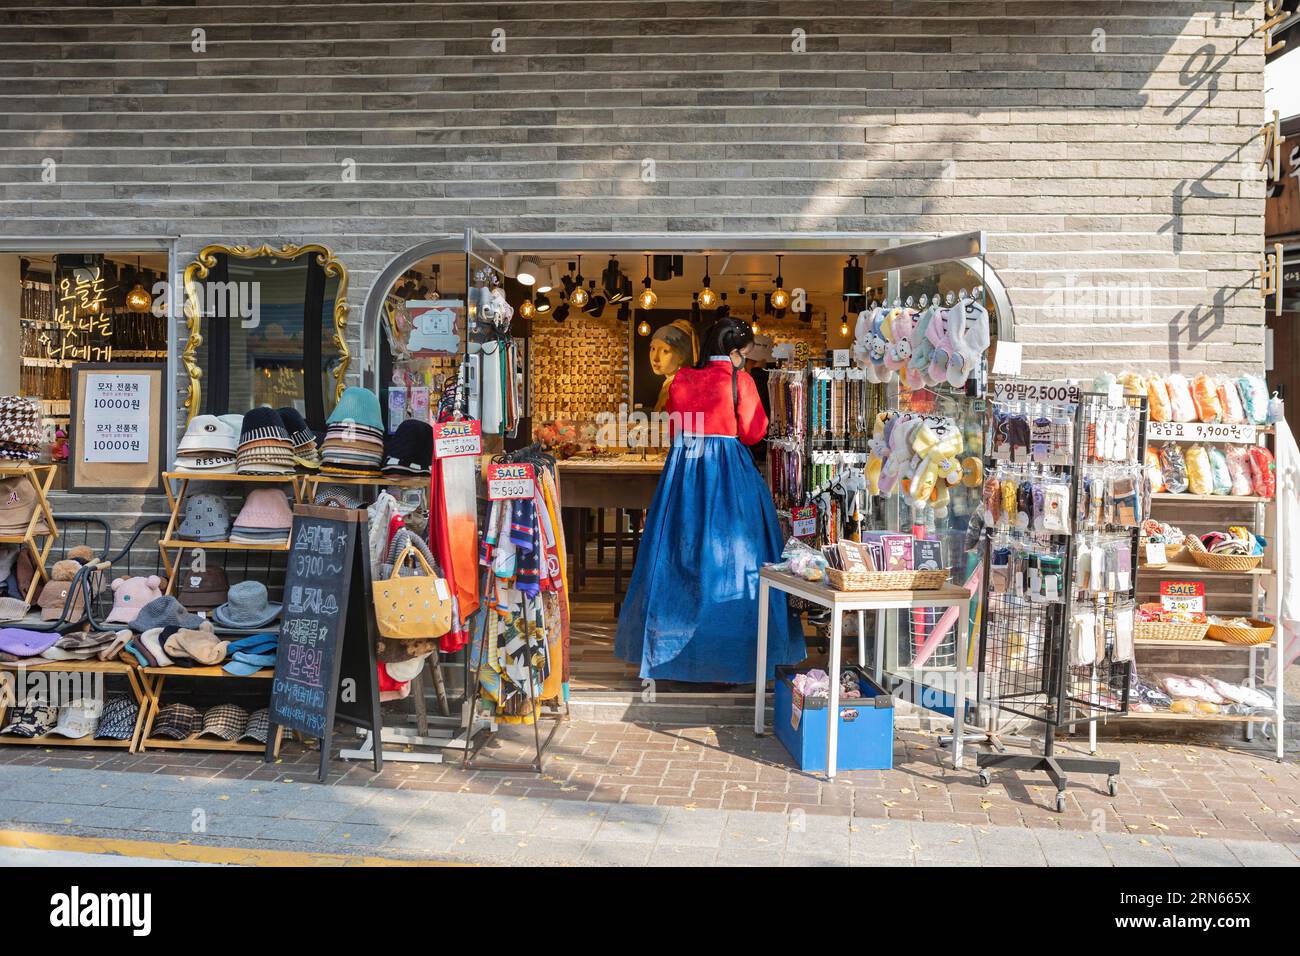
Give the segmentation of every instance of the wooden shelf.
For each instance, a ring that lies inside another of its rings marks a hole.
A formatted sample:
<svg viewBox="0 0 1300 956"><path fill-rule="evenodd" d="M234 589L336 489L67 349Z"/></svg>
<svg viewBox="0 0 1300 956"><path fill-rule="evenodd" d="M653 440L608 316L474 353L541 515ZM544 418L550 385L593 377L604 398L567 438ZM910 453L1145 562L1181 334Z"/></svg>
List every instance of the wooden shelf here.
<svg viewBox="0 0 1300 956"><path fill-rule="evenodd" d="M318 485L373 486L390 485L402 487L410 487L423 488L430 484L431 475L415 476L408 475L398 476L364 477L354 476L346 477L314 473L300 475L305 483Z"/></svg>
<svg viewBox="0 0 1300 956"><path fill-rule="evenodd" d="M141 667L137 668L141 674L152 675L180 676L206 678L233 679L271 679L274 675L274 668L264 668L250 675L235 675L228 672L220 665L192 667L180 666L156 667Z"/></svg>
<svg viewBox="0 0 1300 956"><path fill-rule="evenodd" d="M208 550L288 552L290 548L290 543L278 544L249 544L226 541L216 542L202 542L168 538L160 541L159 546L164 548L187 549L197 548Z"/></svg>
<svg viewBox="0 0 1300 956"><path fill-rule="evenodd" d="M1242 645L1208 639L1204 639L1197 641L1170 641L1134 639L1134 646L1173 648L1194 648L1248 651L1253 648L1267 648L1272 642L1268 642L1258 645Z"/></svg>
<svg viewBox="0 0 1300 956"><path fill-rule="evenodd" d="M1173 493L1162 492L1152 494L1152 502L1212 503L1224 505L1255 504L1272 501L1272 498L1257 496L1208 495L1196 495L1188 493L1173 494Z"/></svg>
<svg viewBox="0 0 1300 956"><path fill-rule="evenodd" d="M1205 568L1195 564L1178 561L1172 561L1162 567L1155 567L1144 565L1139 565L1139 573L1162 574L1176 574L1196 576L1209 576L1229 578L1239 578L1245 580L1258 577L1266 577L1274 575L1274 570L1266 567L1259 567L1246 571L1228 571Z"/></svg>
<svg viewBox="0 0 1300 956"><path fill-rule="evenodd" d="M286 475L270 475L227 473L170 471L163 474L164 480L181 480L188 481L203 480L214 481L283 484L295 484L304 476L300 474Z"/></svg>
<svg viewBox="0 0 1300 956"><path fill-rule="evenodd" d="M146 737L141 740L139 749L211 750L225 752L234 752L265 753L266 745L255 742L226 741L218 737L194 737L177 740L168 738Z"/></svg>
<svg viewBox="0 0 1300 956"><path fill-rule="evenodd" d="M1152 712L1130 712L1120 716L1124 719L1139 719L1178 722L1260 723L1272 722L1276 720L1276 715L1235 715L1213 714L1176 714L1166 711L1156 711Z"/></svg>

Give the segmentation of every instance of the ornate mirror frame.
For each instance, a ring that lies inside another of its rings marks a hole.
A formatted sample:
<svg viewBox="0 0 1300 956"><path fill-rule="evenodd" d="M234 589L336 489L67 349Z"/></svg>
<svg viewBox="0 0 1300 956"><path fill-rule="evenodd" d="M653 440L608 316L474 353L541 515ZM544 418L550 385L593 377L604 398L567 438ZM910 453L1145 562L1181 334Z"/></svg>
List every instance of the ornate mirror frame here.
<svg viewBox="0 0 1300 956"><path fill-rule="evenodd" d="M315 255L327 278L338 277L338 284L333 313L334 331L333 344L341 358L335 373L335 402L339 400L345 388L345 377L352 358L346 342L348 274L346 269L329 248L319 244L297 246L287 243L277 250L266 244L256 247L237 245L214 244L203 247L184 272L184 315L189 335L180 356L190 381L184 405L187 423L197 415L201 406L201 380L203 372L196 360L196 353L203 341L202 332L203 310L198 286L217 265L217 256L221 254L241 259L272 258L289 260L305 255Z"/></svg>

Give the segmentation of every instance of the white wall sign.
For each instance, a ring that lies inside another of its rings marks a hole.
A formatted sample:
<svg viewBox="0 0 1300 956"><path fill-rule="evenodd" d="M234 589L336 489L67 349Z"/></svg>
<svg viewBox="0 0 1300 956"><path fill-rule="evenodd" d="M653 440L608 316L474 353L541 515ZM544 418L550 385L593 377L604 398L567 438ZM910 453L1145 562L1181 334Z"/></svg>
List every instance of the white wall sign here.
<svg viewBox="0 0 1300 956"><path fill-rule="evenodd" d="M125 463L147 463L150 459L150 396L151 382L148 376L106 373L89 373L85 379L83 461L88 462Z"/></svg>

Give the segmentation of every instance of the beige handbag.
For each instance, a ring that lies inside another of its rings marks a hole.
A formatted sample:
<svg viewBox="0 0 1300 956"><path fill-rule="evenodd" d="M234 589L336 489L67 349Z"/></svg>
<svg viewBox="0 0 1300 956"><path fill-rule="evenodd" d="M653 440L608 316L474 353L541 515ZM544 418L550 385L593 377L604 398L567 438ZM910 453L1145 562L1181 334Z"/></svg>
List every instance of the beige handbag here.
<svg viewBox="0 0 1300 956"><path fill-rule="evenodd" d="M414 640L440 637L451 629L452 600L446 581L438 577L423 555L409 544L401 552L394 563L391 577L375 581L373 585L373 597L379 633L385 638L393 640ZM412 555L423 568L424 574L408 576L399 576L401 569Z"/></svg>

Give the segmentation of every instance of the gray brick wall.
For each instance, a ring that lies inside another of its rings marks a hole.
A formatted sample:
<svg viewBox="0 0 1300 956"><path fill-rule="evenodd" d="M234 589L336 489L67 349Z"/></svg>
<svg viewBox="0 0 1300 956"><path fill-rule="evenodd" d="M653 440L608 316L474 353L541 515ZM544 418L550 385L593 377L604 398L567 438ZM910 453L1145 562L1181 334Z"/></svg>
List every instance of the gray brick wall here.
<svg viewBox="0 0 1300 956"><path fill-rule="evenodd" d="M169 5L107 1L51 0L39 6L6 2L0 20L0 226L6 235L179 234L187 256L208 242L323 242L349 266L355 317L378 270L414 242L473 224L488 232L989 231L995 267L1009 286L1031 369L1050 374L1138 361L1145 365L1260 367L1263 356L1262 311L1252 276L1262 236L1262 183L1252 171L1262 121L1262 40L1250 36L1262 5L1221 0L1097 0L1093 2L876 0L872 2L521 2L509 4L287 2ZM657 182L639 179L644 157L657 161ZM44 159L57 163L57 183L42 182ZM493 29L505 30L506 52L491 51ZM357 182L343 182L340 163L357 163ZM795 29L806 31L806 53L791 51ZM194 29L205 30L206 52L191 50Z"/></svg>

